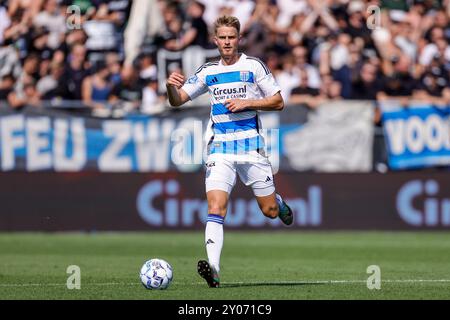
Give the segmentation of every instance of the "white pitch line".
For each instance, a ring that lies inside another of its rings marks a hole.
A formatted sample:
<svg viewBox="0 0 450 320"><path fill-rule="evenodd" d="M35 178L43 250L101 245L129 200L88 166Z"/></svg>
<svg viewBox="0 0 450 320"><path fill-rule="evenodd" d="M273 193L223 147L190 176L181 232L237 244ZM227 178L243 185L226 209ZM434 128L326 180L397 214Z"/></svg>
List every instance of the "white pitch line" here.
<svg viewBox="0 0 450 320"><path fill-rule="evenodd" d="M315 281L287 281L265 282L223 282L220 284L227 285L247 285L245 286L257 285L261 286L266 285L295 285L302 284L306 285L311 284L340 284L363 283L367 283L367 280L317 280ZM450 279L392 279L388 279L380 281L383 283L450 283ZM0 287L53 287L66 286L66 283L31 283L27 284L0 284ZM140 282L130 283L108 282L110 283L82 283L82 286L131 286L140 285ZM193 283L190 283L190 285L200 285L205 283L203 282L197 282Z"/></svg>
<svg viewBox="0 0 450 320"><path fill-rule="evenodd" d="M32 283L28 284L0 284L0 287L51 287L66 286L66 283ZM84 283L81 285L86 286L111 286L126 285L128 286L140 284L138 282L134 283L116 283L112 282L110 283Z"/></svg>
<svg viewBox="0 0 450 320"><path fill-rule="evenodd" d="M221 284L226 285L247 285L245 286L258 285L262 286L265 285L297 285L302 284L306 285L311 284L340 284L363 283L367 283L367 280L318 280L316 281L288 281L266 282L268 283L260 282L221 282ZM383 283L428 283L426 282L435 283L450 283L450 279L407 279L403 280L379 280ZM198 282L192 284L202 284L205 282Z"/></svg>

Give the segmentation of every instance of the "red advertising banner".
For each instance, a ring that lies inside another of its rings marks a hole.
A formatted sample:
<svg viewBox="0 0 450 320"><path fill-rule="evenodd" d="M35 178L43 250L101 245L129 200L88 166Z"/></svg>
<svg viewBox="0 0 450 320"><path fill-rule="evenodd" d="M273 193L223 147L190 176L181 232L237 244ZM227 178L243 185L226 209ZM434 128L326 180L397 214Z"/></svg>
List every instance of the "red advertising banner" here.
<svg viewBox="0 0 450 320"><path fill-rule="evenodd" d="M207 214L203 173L99 173L95 172L75 173L36 173L13 172L0 174L0 231L63 231L138 230L203 229ZM271 221L261 213L250 189L238 182L231 195L229 209L225 222L225 229L285 229L338 230L349 229L372 230L403 230L412 229L435 230L450 230L450 172L422 173L405 172L384 174L348 174L280 173L275 176L277 190L289 204L295 213L294 225L287 228L277 219Z"/></svg>

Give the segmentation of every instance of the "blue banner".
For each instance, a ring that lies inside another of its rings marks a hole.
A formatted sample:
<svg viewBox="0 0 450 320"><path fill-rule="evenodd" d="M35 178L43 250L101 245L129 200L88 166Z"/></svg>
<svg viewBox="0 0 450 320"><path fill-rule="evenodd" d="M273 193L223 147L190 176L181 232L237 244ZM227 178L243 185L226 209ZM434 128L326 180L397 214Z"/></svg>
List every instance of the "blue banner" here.
<svg viewBox="0 0 450 320"><path fill-rule="evenodd" d="M136 112L116 118L113 113L107 117L94 116L90 108L72 110L63 108L41 108L27 107L18 111L0 105L0 171L45 171L68 172L93 171L108 172L202 172L207 159L208 125L211 107L186 107L181 110L171 108L158 115L148 115ZM261 146L272 165L273 173L298 171L335 172L370 172L372 167L373 105L369 102L355 102L344 101L324 104L312 111L304 105L287 106L282 112L258 112L258 119L262 124L257 130L264 140L245 135L245 131L235 131L238 141L248 142L247 150ZM241 152L241 148L232 148L238 157ZM211 147L209 152L218 152Z"/></svg>
<svg viewBox="0 0 450 320"><path fill-rule="evenodd" d="M26 107L19 111L0 106L0 171L46 171L69 172L89 171L112 172L203 172L206 159L206 147L205 133L210 114L210 107L192 107L151 116L138 113L128 115L122 118L103 118L93 117L90 113L60 109ZM265 138L265 150L276 172L282 164L284 170L292 171L288 161L281 161L283 149L281 145L283 134L290 131L291 127L299 129L306 120L306 111L300 107L286 112L265 112L261 117L265 128L261 132Z"/></svg>
<svg viewBox="0 0 450 320"><path fill-rule="evenodd" d="M450 106L441 107L427 104L414 105L403 107L393 104L381 104L382 118L388 153L388 163L390 168L394 170L408 169L438 166L450 166Z"/></svg>

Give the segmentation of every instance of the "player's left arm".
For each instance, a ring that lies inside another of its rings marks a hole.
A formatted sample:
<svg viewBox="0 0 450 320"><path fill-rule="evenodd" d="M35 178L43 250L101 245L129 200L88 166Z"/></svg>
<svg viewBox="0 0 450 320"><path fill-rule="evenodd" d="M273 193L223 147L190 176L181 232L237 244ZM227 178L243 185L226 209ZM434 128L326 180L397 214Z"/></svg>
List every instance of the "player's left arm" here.
<svg viewBox="0 0 450 320"><path fill-rule="evenodd" d="M232 99L226 100L224 104L227 109L232 112L237 112L245 110L275 111L279 111L283 110L284 106L284 102L282 97L279 91L271 96L260 99Z"/></svg>

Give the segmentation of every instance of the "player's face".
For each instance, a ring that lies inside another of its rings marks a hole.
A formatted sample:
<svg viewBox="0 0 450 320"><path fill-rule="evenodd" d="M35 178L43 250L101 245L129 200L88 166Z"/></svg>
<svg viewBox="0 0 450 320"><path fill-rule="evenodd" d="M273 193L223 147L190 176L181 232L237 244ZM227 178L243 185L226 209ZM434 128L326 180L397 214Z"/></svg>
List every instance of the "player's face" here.
<svg viewBox="0 0 450 320"><path fill-rule="evenodd" d="M236 28L232 27L222 26L217 29L217 32L214 38L215 43L217 46L221 56L226 57L230 57L238 54L239 35Z"/></svg>

